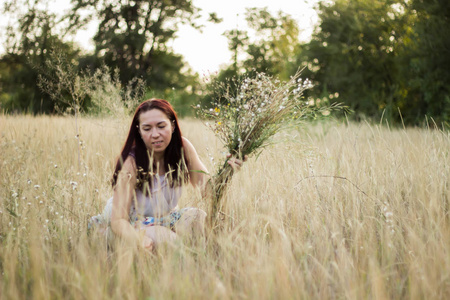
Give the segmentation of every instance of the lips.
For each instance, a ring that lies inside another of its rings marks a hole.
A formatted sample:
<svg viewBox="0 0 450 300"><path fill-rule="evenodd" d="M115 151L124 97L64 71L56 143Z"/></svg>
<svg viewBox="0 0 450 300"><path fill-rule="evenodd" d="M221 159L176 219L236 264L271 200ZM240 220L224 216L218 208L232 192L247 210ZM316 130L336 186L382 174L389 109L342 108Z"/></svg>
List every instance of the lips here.
<svg viewBox="0 0 450 300"><path fill-rule="evenodd" d="M155 141L157 142L152 142L153 147L154 146L157 146L162 145L163 141Z"/></svg>

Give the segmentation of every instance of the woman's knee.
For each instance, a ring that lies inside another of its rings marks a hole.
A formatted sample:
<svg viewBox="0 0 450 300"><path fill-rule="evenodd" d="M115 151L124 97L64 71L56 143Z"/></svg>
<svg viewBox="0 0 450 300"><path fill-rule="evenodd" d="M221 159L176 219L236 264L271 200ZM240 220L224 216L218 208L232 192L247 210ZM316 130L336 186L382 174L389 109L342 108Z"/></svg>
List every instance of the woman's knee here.
<svg viewBox="0 0 450 300"><path fill-rule="evenodd" d="M189 209L185 211L182 215L180 219L176 224L176 230L177 232L196 231L202 231L204 227L205 220L207 215L203 210L195 208L189 208Z"/></svg>
<svg viewBox="0 0 450 300"><path fill-rule="evenodd" d="M196 208L191 208L184 213L183 216L185 220L190 220L190 221L195 223L199 223L203 224L206 218L206 212L200 209Z"/></svg>
<svg viewBox="0 0 450 300"><path fill-rule="evenodd" d="M147 227L145 230L145 234L153 240L156 245L166 242L170 242L175 240L176 238L176 234L171 230L165 227L156 225L156 226Z"/></svg>

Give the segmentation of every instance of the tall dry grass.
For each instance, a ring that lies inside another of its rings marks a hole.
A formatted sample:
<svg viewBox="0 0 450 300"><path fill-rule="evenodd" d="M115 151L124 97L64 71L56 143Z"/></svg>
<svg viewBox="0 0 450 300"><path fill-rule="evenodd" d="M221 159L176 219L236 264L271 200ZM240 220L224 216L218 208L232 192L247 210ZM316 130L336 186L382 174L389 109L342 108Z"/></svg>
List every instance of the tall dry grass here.
<svg viewBox="0 0 450 300"><path fill-rule="evenodd" d="M78 148L74 121L70 118L15 116L2 116L0 120L1 153L0 186L0 297L4 299L46 299L50 298L89 299L212 299L325 299L329 298L370 299L447 299L450 295L450 230L449 209L450 187L450 136L448 132L417 129L396 130L368 124L320 124L287 133L279 137L287 140L268 149L256 160L252 157L234 178L226 197L227 209L224 232L217 236L210 236L205 243L195 244L181 240L161 250L154 256L129 250L126 246L117 246L114 252L108 253L105 240L86 232L88 216L99 213L111 193L109 182L116 156L125 137L129 120L81 118L80 123L81 165L78 164ZM220 143L198 121L182 120L182 130L195 146L210 171L214 170L213 163L222 156ZM184 190L181 206L208 207L191 187Z"/></svg>

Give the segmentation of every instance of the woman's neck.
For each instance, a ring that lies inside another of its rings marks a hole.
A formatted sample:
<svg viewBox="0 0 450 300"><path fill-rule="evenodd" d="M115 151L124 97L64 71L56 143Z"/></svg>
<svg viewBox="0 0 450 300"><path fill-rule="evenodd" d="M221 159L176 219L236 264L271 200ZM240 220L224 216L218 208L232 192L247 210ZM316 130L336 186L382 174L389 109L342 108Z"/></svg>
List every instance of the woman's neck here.
<svg viewBox="0 0 450 300"><path fill-rule="evenodd" d="M152 152L151 150L150 150L151 155L153 163L152 162L153 166L154 172L159 174L160 175L164 175L165 173L164 153L165 152L159 153Z"/></svg>
<svg viewBox="0 0 450 300"><path fill-rule="evenodd" d="M166 174L165 173L164 157L161 155L154 155L153 159L154 171L160 175Z"/></svg>

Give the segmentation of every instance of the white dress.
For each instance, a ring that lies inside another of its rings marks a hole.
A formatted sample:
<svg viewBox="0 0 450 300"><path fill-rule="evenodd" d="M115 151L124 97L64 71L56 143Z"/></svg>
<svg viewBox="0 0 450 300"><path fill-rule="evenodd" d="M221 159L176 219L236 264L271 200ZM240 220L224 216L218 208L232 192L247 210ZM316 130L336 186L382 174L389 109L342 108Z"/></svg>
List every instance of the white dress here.
<svg viewBox="0 0 450 300"><path fill-rule="evenodd" d="M164 175L154 176L152 184L154 184L150 190L150 194L146 196L141 190L137 189L135 191L135 196L131 205L130 212L130 221L133 225L138 220L142 221L144 225L164 225L169 221L170 226L179 219L181 215L186 209L179 211L177 209L178 201L181 196L182 190L182 186L171 187L168 183L167 179ZM94 226L101 228L100 227L110 226L110 222L113 204L113 197L108 199L102 214L92 217L88 226L90 228Z"/></svg>

